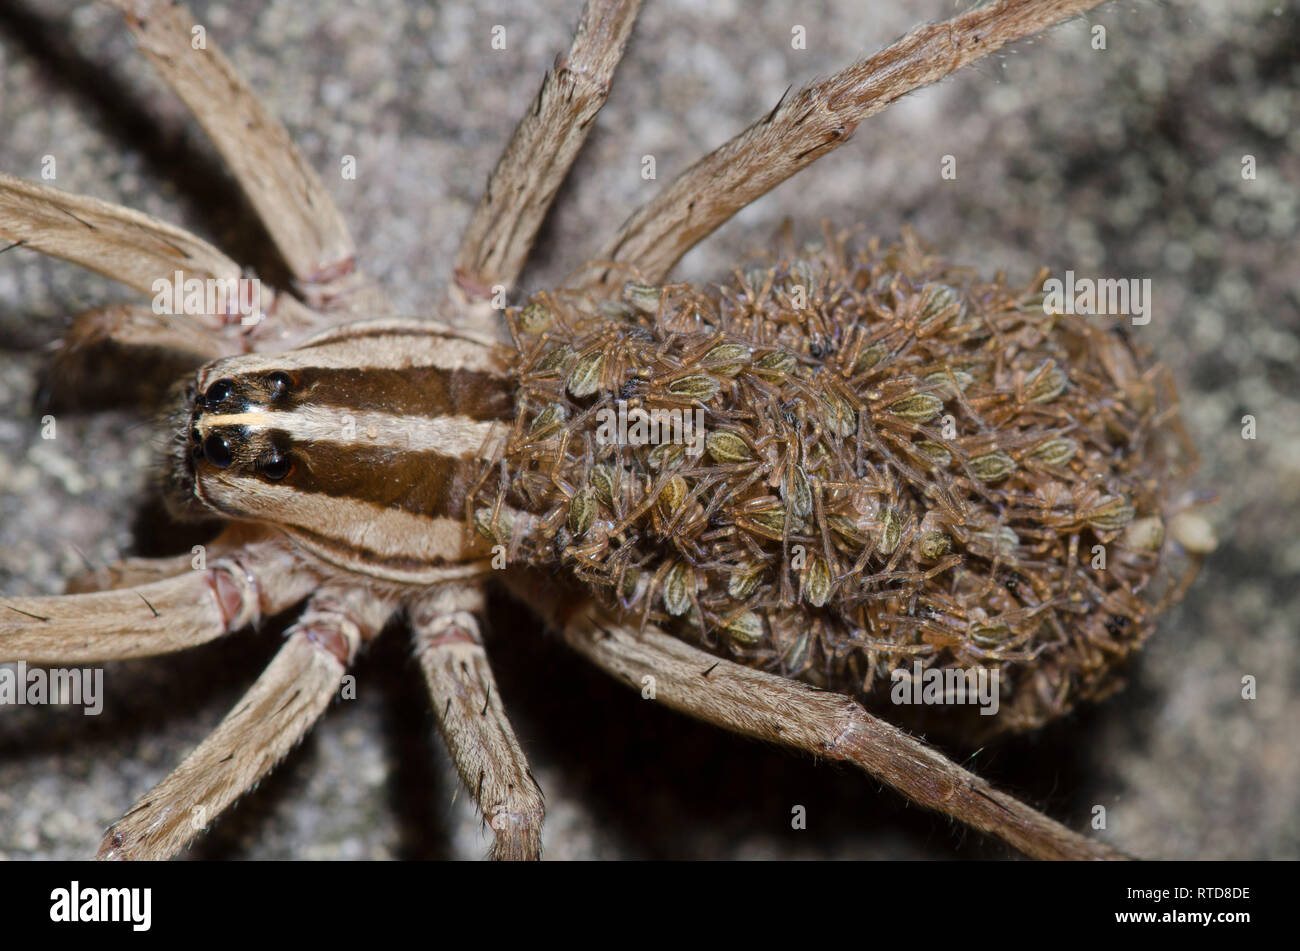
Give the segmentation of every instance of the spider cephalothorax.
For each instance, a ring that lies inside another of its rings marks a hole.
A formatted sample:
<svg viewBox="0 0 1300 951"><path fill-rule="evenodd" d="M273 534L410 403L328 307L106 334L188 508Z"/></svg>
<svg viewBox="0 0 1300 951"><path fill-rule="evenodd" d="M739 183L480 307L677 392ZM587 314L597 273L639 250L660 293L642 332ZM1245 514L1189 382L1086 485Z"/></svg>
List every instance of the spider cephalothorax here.
<svg viewBox="0 0 1300 951"><path fill-rule="evenodd" d="M1116 667L1153 629L1148 587L1157 566L1177 444L1169 394L1153 385L1158 374L1128 340L1093 321L1046 312L1040 279L1023 290L977 280L929 255L910 237L901 246L850 250L834 240L789 264L749 270L716 290L629 285L619 308L594 311L580 295L542 294L512 318L519 343L519 411L500 477L487 479L475 515L486 538L508 544L517 557L570 570L606 603L750 664L877 701L899 669L943 667L998 669L1002 709L987 729L1029 729L1108 689ZM646 422L642 434L627 427L628 416Z"/></svg>
<svg viewBox="0 0 1300 951"><path fill-rule="evenodd" d="M428 325L396 321L368 321L326 333L280 355L235 355L204 366L184 389L171 424L175 432L166 476L173 510L278 524L301 549L327 564L393 583L418 584L437 580L439 569L482 555L463 530L462 517L467 490L476 479L483 457L504 434L503 422L513 415L513 383L506 371L504 348Z"/></svg>

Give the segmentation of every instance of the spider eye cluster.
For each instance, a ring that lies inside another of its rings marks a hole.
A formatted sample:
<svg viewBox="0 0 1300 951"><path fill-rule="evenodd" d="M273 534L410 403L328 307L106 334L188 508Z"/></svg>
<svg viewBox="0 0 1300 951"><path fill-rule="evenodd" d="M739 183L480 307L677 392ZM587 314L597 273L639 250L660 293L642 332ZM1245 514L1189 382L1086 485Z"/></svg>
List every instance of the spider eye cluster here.
<svg viewBox="0 0 1300 951"><path fill-rule="evenodd" d="M230 398L235 389L235 381L229 378L221 378L212 383L194 402L191 416L189 437L194 462L205 461L220 469L228 468L234 460L234 454L229 437L213 431L205 437L200 426L200 420L205 411L209 413L218 412Z"/></svg>
<svg viewBox="0 0 1300 951"><path fill-rule="evenodd" d="M281 481L293 471L294 464L289 450L272 442L259 453L244 445L251 435L246 425L222 422L221 417L239 415L284 404L297 382L291 373L277 369L254 380L221 377L210 384L193 400L189 431L190 452L195 463L205 462L218 469L228 469L242 457L256 475L273 482Z"/></svg>

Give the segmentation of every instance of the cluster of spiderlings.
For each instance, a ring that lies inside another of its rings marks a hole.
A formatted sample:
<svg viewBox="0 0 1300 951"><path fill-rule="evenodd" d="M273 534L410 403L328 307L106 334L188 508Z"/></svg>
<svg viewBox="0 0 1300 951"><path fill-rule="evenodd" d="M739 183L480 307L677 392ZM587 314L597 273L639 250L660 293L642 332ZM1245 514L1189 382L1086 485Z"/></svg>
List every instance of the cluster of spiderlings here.
<svg viewBox="0 0 1300 951"><path fill-rule="evenodd" d="M504 453L469 502L476 530L526 562L560 570L631 616L749 664L869 699L887 695L896 668L997 668L1002 688L997 729L1028 729L1110 689L1114 668L1150 634L1153 613L1149 585L1159 560L1176 419L1171 395L1116 321L1044 313L1041 275L1019 291L949 267L908 236L900 245L848 251L835 239L792 262L741 273L721 288L626 285L621 301L596 303L578 294L541 294L509 313L518 349L518 415ZM658 441L620 443L600 426L618 414L703 410L702 453L657 432Z"/></svg>

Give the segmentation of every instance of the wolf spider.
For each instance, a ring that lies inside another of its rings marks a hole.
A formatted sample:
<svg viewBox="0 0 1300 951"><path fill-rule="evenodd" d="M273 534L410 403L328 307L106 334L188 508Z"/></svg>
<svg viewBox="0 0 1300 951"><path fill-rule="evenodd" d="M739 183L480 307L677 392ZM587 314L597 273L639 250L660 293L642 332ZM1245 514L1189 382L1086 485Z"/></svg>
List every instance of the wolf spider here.
<svg viewBox="0 0 1300 951"><path fill-rule="evenodd" d="M303 603L275 660L221 725L181 765L110 828L98 853L105 858L161 858L173 855L273 767L324 712L359 650L396 616L408 623L448 749L494 836L493 856L530 859L540 854L543 801L495 686L479 630L487 565L444 538L438 541L440 566L403 577L372 571L365 554L313 548L305 532L287 535L268 513L257 519L243 510L207 548L209 564L192 571L191 556L126 560L91 579L102 591L57 597L9 597L0 602L0 659L59 665L145 657L196 646ZM259 319L246 322L229 312L197 314L193 322L162 321L146 306L94 310L76 319L68 340L175 349L204 364L181 399L181 441L194 423L199 461L214 464L224 451L197 429L202 409L215 414L228 392L211 361L230 373L264 371L267 387L296 386L292 369L279 381L276 356L353 335L382 337L391 350L359 359L397 360L393 337L427 335L463 366L487 373L504 336L495 301L514 287L545 215L606 97L640 3L593 0L585 7L571 50L560 56L509 143L462 238L436 321L361 321L388 312L384 292L361 272L348 230L320 180L220 54L211 35L195 50L193 22L184 8L155 0L116 0L143 50L204 127L267 228L291 277L292 289L263 295ZM504 580L580 654L633 686L652 675L665 705L743 734L858 766L916 801L1043 858L1122 858L1110 847L1072 832L965 771L903 731L868 714L851 699L720 659L650 627L642 629L591 603L568 604L536 573L511 568ZM660 283L683 254L743 207L851 136L858 122L902 96L1018 39L1097 5L1098 0L1004 0L967 10L940 24L923 27L868 59L790 96L732 141L689 168L631 217L577 280L596 297L614 294L628 277ZM9 248L27 247L83 265L148 296L159 277L238 278L241 268L206 241L151 217L7 176L0 178L0 234ZM265 454L255 463L264 475L278 471Z"/></svg>

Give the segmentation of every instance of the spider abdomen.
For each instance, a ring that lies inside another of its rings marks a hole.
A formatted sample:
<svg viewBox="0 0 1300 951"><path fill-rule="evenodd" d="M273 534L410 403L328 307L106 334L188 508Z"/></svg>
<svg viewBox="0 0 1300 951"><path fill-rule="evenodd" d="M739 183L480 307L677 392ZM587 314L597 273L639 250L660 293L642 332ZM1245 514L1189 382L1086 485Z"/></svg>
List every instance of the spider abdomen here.
<svg viewBox="0 0 1300 951"><path fill-rule="evenodd" d="M908 238L900 246L848 252L838 246L771 268L755 269L708 293L688 286L626 286L621 303L596 309L580 296L543 293L512 315L519 343L517 416L502 478L489 478L477 498L479 530L494 540L510 536L520 558L565 569L599 597L677 634L745 661L853 694L878 694L899 668L997 669L1002 678L1000 728L1029 728L1108 688L1111 672L1152 630L1152 611L1142 595L1157 568L1170 455L1157 418L1167 403L1137 371L1148 362L1123 337L1088 319L1045 313L1039 280L1019 291L949 267ZM528 530L511 532L507 512L528 512Z"/></svg>

